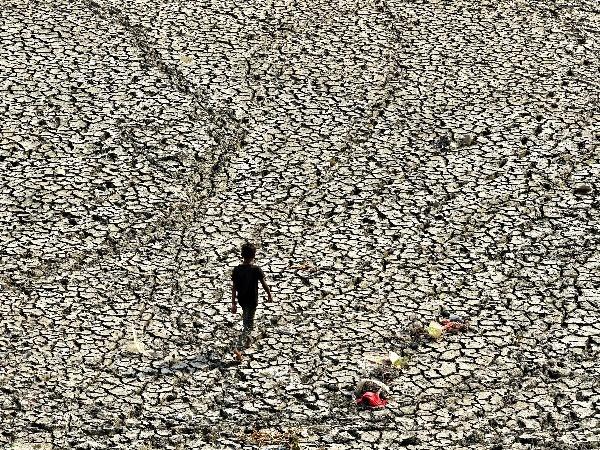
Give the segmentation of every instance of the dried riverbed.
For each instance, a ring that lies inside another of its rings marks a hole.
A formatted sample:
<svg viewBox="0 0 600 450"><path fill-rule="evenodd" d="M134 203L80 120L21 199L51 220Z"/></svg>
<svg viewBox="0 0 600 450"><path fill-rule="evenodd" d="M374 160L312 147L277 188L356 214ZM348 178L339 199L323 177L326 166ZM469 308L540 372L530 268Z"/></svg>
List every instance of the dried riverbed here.
<svg viewBox="0 0 600 450"><path fill-rule="evenodd" d="M289 1L3 0L0 6L0 244L0 447L11 449L172 449L271 448L330 449L413 448L548 449L597 448L600 429L600 304L598 190L600 186L600 12L596 1ZM259 338L240 365L233 364L230 351L242 323L228 311L229 273L246 238L259 243L259 260L273 288L274 302L260 301ZM365 357L390 350L412 355L408 366L389 380L391 403L381 411L357 410L351 395L357 381L369 371ZM440 306L471 319L473 330L411 346L407 330L413 318L434 319Z"/></svg>

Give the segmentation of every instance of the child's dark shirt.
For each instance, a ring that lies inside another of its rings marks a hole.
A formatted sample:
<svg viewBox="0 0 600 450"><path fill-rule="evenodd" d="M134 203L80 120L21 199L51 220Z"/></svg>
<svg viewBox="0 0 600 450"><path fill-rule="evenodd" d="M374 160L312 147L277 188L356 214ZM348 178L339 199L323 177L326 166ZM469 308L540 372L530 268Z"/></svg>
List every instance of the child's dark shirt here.
<svg viewBox="0 0 600 450"><path fill-rule="evenodd" d="M232 273L232 280L237 293L238 301L241 306L256 306L258 303L258 280L264 280L264 273L257 265L242 264L235 267Z"/></svg>

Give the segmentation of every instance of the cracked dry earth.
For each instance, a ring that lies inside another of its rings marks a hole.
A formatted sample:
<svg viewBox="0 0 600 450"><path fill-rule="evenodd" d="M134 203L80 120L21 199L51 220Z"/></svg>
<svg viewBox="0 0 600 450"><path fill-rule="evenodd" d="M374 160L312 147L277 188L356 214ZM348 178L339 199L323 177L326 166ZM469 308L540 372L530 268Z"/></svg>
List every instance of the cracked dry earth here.
<svg viewBox="0 0 600 450"><path fill-rule="evenodd" d="M217 449L225 448L362 449L380 448L581 449L600 448L600 279L599 270L600 108L600 8L595 0L557 1L247 1L3 0L0 6L1 166L0 447L8 449ZM247 238L259 244L258 260L275 292L272 304L261 296L258 339L238 366L232 361L231 346L241 330L241 318L228 312L230 270L238 261L238 248ZM389 406L378 411L358 410L351 395L357 381L371 374L365 358L391 350L411 357L408 367L387 381L392 392ZM440 306L470 318L473 330L419 343L406 340L411 319L434 320Z"/></svg>

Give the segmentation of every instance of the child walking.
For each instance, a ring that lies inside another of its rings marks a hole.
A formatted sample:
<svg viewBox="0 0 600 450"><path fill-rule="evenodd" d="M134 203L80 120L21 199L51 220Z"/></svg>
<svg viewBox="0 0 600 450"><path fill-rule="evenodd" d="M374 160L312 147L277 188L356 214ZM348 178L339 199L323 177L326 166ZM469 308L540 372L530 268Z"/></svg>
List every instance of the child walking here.
<svg viewBox="0 0 600 450"><path fill-rule="evenodd" d="M234 315L237 311L236 295L243 312L243 331L238 341L238 348L246 348L252 344L252 334L254 322L254 317L258 303L258 282L260 281L264 290L267 294L269 301L272 301L271 291L265 280L265 276L261 268L253 264L256 253L256 247L250 243L245 243L241 249L241 256L244 262L234 268L232 274L232 299L231 310ZM236 356L239 352L236 348Z"/></svg>

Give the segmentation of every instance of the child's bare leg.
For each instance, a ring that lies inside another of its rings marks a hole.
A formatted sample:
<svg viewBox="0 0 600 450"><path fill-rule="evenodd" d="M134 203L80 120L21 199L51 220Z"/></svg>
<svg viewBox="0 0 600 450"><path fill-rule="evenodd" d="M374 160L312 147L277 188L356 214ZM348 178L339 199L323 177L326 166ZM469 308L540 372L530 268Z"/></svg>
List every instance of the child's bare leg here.
<svg viewBox="0 0 600 450"><path fill-rule="evenodd" d="M242 336L243 340L243 344L247 347L251 344L252 337L251 335L254 328L254 318L256 307L252 306L247 306L243 311L243 331Z"/></svg>

